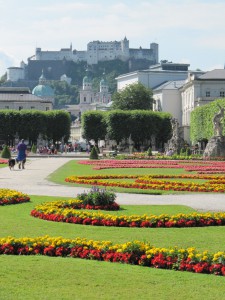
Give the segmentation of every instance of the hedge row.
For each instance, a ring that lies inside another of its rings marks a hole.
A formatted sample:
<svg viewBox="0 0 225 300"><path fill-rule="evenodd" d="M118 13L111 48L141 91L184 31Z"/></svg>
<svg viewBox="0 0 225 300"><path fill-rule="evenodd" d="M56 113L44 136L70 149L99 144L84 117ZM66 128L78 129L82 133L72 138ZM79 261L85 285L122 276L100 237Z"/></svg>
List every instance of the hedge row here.
<svg viewBox="0 0 225 300"><path fill-rule="evenodd" d="M30 110L15 111L13 110L0 110L0 139L5 141L7 143L14 139L17 134L21 138L28 139L32 144L36 142L39 134L43 134L41 135L48 140L53 140L53 142L60 140L63 136L68 141L70 134L70 129L71 119L69 113L62 111L50 111L46 112Z"/></svg>
<svg viewBox="0 0 225 300"><path fill-rule="evenodd" d="M124 139L128 139L130 137L135 144L143 144L147 140L151 140L152 136L155 136L156 142L161 143L165 143L171 136L171 125L170 121L171 115L168 113L157 112L141 110L126 111L118 110L108 112L96 111L91 111L83 113L82 117L83 137L88 140L94 139L97 143L98 139L105 139L107 135L107 137L112 140L116 140L117 144Z"/></svg>

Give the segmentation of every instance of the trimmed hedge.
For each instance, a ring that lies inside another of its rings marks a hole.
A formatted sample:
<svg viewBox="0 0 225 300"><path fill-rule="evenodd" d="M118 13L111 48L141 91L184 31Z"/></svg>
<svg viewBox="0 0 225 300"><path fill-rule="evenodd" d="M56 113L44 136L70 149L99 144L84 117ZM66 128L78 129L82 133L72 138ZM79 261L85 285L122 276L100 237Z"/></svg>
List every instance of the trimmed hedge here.
<svg viewBox="0 0 225 300"><path fill-rule="evenodd" d="M213 118L214 116L219 110L218 104L223 107L225 107L225 99L220 99L214 101L209 104L199 107L196 108L191 114L191 115L190 138L193 144L199 141L208 140L214 135L213 126ZM223 126L223 134L225 134L225 126ZM225 125L224 119L223 121L223 125Z"/></svg>

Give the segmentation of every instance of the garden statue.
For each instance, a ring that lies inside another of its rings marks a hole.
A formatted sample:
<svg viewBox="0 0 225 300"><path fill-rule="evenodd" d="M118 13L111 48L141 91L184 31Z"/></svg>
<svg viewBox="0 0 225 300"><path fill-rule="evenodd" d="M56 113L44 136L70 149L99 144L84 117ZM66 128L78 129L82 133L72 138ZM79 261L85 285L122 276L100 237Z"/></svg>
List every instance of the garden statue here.
<svg viewBox="0 0 225 300"><path fill-rule="evenodd" d="M182 138L180 137L179 132L179 124L177 119L173 118L170 119L172 130L172 136L170 140L168 141L167 146L166 153L170 153L172 152L174 154L179 152L182 147L184 142Z"/></svg>
<svg viewBox="0 0 225 300"><path fill-rule="evenodd" d="M217 113L215 115L213 119L214 129L214 136L222 136L222 132L223 128L222 125L222 121L224 117L224 111L225 109L218 104L217 104L220 109L221 110Z"/></svg>
<svg viewBox="0 0 225 300"><path fill-rule="evenodd" d="M206 158L211 157L225 157L225 137L224 137L222 132L223 130L222 121L224 117L225 108L220 106L221 105L217 104L220 109L220 111L214 115L212 122L213 121L214 136L210 139L204 151L203 156L204 157Z"/></svg>

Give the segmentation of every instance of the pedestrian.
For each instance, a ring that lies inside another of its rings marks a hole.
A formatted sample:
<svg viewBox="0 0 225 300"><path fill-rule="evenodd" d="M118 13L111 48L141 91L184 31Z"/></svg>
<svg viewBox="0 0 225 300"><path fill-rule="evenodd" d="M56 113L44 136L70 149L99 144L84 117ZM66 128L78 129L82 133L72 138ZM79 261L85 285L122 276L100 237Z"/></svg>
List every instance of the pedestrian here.
<svg viewBox="0 0 225 300"><path fill-rule="evenodd" d="M25 165L26 159L26 153L27 147L25 143L24 144L24 140L23 138L19 144L18 143L17 150L18 152L16 160L18 163L19 169L21 169L21 166L23 170Z"/></svg>

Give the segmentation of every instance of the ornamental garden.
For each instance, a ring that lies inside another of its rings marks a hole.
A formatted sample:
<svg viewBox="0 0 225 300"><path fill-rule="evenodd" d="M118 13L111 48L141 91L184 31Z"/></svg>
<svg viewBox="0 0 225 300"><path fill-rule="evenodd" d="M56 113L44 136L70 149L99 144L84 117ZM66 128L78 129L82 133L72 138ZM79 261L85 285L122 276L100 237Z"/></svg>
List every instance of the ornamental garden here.
<svg viewBox="0 0 225 300"><path fill-rule="evenodd" d="M64 282L62 290L54 299L69 299L72 294L81 299L88 297L104 299L123 298L126 292L131 299L146 298L159 295L159 289L162 298L169 295L175 300L178 291L181 299L191 297L195 299L207 298L210 293L219 298L224 292L223 284L220 282L225 274L225 243L223 238L225 221L225 212L195 211L189 207L177 206L118 205L116 193L123 192L125 197L128 192L153 194L157 198L159 194L176 193L182 197L183 193L201 193L204 198L204 193L216 194L225 192L225 161L185 160L143 159L134 159L91 160L70 161L58 171L51 175L51 179L54 183L83 187L84 191L72 199L52 197L25 195L19 191L0 189L1 236L0 241L0 254L1 264L5 273L16 264L19 271L10 275L23 286L26 277L24 272L28 267L42 286L46 283L46 273L55 283ZM27 299L34 293L36 287L31 278L30 285L24 292ZM4 287L0 294L4 296L11 290L5 274L3 281ZM47 297L51 300L55 284L51 283L45 289ZM147 293L149 282L155 282L155 286ZM15 294L20 288L12 287ZM2 160L1 168L5 166L6 161Z"/></svg>

